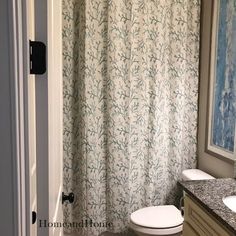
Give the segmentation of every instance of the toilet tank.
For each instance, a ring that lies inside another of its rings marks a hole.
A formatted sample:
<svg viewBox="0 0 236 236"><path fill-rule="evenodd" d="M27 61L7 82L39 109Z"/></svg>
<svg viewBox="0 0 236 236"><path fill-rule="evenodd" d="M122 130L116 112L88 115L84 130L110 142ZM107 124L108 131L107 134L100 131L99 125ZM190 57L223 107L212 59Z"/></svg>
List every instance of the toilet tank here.
<svg viewBox="0 0 236 236"><path fill-rule="evenodd" d="M206 173L205 172L198 169L187 169L182 172L182 180L202 180L211 179L215 179L214 177Z"/></svg>

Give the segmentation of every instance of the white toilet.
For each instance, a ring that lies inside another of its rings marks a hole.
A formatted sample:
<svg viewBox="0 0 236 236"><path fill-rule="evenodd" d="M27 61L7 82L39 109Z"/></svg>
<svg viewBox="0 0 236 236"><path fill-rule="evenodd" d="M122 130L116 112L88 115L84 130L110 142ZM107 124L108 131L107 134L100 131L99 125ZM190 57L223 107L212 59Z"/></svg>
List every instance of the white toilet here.
<svg viewBox="0 0 236 236"><path fill-rule="evenodd" d="M134 230L137 235L142 236L147 236L151 235L156 236L180 236L182 232L183 222L183 218L179 209L178 209L173 205L164 205L160 206L156 206L146 207L138 210L132 213L130 217L130 228ZM196 180L211 179L215 179L212 176L198 169L190 169L182 171L182 180Z"/></svg>

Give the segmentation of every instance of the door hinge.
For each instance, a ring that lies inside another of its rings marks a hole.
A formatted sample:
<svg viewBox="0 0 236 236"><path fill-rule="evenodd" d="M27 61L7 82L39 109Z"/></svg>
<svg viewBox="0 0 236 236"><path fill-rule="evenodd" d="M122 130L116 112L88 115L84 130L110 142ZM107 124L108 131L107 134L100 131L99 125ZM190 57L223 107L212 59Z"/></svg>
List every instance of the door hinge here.
<svg viewBox="0 0 236 236"><path fill-rule="evenodd" d="M29 41L30 59L30 74L44 74L46 71L46 46L43 42L37 41Z"/></svg>
<svg viewBox="0 0 236 236"><path fill-rule="evenodd" d="M36 221L37 217L37 213L34 211L32 211L32 223L33 225Z"/></svg>

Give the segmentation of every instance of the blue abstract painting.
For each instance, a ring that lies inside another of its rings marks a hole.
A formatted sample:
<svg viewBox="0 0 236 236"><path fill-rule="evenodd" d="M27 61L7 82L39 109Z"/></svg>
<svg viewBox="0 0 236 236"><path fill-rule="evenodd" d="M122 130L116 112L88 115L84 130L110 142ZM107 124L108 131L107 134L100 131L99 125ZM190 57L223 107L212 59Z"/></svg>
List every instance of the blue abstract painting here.
<svg viewBox="0 0 236 236"><path fill-rule="evenodd" d="M213 106L212 141L213 145L220 147L227 151L232 152L235 150L235 144L236 106L236 0L219 0L219 6L218 25L216 55L215 79L213 98L214 103Z"/></svg>

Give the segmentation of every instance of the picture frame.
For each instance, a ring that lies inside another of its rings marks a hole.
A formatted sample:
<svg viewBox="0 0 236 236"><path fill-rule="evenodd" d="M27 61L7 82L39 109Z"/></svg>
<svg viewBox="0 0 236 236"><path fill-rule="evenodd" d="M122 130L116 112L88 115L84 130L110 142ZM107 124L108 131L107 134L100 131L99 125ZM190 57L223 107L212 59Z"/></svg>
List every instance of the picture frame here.
<svg viewBox="0 0 236 236"><path fill-rule="evenodd" d="M214 156L225 158L236 161L236 0L214 0L213 3L212 16L211 33L210 56L209 83L208 102L207 122L206 152Z"/></svg>

